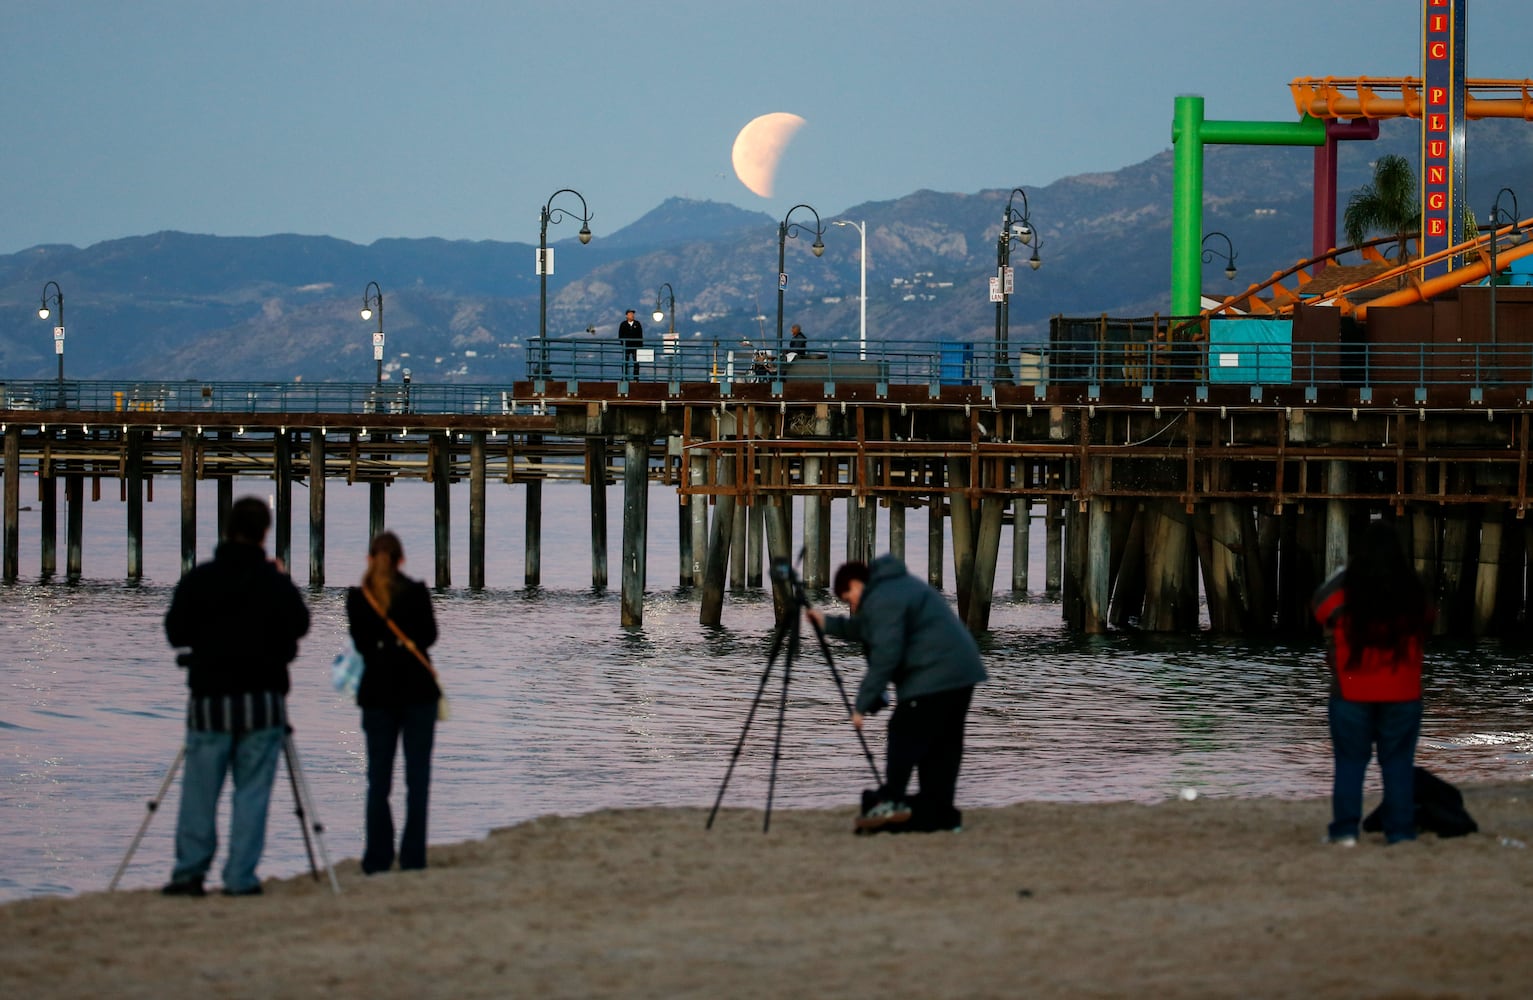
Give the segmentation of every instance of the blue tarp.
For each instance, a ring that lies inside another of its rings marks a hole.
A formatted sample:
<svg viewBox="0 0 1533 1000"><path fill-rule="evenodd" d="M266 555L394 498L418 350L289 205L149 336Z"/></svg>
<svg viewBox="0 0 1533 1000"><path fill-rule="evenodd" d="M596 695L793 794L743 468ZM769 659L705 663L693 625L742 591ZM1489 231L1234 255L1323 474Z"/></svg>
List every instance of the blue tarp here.
<svg viewBox="0 0 1533 1000"><path fill-rule="evenodd" d="M1292 319L1219 319L1210 320L1209 339L1209 383L1262 384L1288 384L1291 380L1292 358Z"/></svg>

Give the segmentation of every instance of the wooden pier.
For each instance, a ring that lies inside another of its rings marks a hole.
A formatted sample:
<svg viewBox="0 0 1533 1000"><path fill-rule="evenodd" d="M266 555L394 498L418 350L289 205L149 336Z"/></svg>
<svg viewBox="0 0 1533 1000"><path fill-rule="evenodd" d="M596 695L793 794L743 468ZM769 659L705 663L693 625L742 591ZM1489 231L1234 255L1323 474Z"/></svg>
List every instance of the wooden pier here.
<svg viewBox="0 0 1533 1000"><path fill-rule="evenodd" d="M951 572L961 615L975 633L986 629L997 582L1027 592L1030 523L1046 524L1046 591L1059 592L1065 621L1076 630L1301 632L1310 628L1306 604L1315 587L1344 560L1349 535L1370 517L1392 518L1441 603L1439 631L1466 636L1520 633L1528 621L1533 539L1526 517L1531 395L1522 386L1473 392L1393 393L1355 387L1182 385L990 384L623 382L532 380L480 393L498 401L466 412L422 412L427 406L357 408L367 412L232 412L195 406L129 407L131 389L111 397L83 390L70 408L12 409L3 412L3 579L17 581L21 483L36 476L42 575L57 576L60 482L66 510L63 578L81 579L83 498L100 499L106 481L127 504L128 580L142 575L143 503L166 479L178 485L183 567L196 560L196 483L215 479L221 516L240 480L263 479L275 497L273 554L291 555L294 483L308 484L309 585L325 584L326 483L369 483L371 531L385 524L385 484L410 478L435 484L434 583L452 587L450 482L468 480L469 588L483 588L486 535L523 530L526 586L540 585L542 484L555 478L583 482L591 494L593 586L608 585L606 494L610 482L624 490L620 577L622 622L642 624L647 561L648 487L655 480L675 488L680 514L679 581L696 589L701 623L718 623L729 590L761 585L763 562L804 551L802 578L811 589L827 586L836 561L829 550L830 504L845 503L849 556L903 553L910 510L927 511L928 578L939 584ZM484 491L492 478L526 491L524 525L487 524ZM1013 532L1012 566L998 566L1002 533Z"/></svg>

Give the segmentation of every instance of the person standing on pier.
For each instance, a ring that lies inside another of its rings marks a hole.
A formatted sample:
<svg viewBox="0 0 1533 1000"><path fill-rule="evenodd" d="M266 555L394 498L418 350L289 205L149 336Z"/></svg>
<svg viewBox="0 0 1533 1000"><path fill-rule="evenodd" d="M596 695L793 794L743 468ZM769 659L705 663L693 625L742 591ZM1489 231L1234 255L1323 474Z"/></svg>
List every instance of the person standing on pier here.
<svg viewBox="0 0 1533 1000"><path fill-rule="evenodd" d="M397 855L401 870L425 869L431 757L442 691L425 652L439 636L427 585L399 572L405 558L400 540L391 532L382 532L370 543L367 566L359 586L348 589L346 605L350 635L365 664L357 695L367 747L366 835L361 867L366 875L390 870L396 857L390 797L396 749L403 744L406 794L405 820Z"/></svg>
<svg viewBox="0 0 1533 1000"><path fill-rule="evenodd" d="M177 658L186 668L190 694L186 717L185 767L175 840L176 862L165 895L200 896L216 849L216 809L226 772L233 775L230 845L223 872L223 893L234 897L262 893L256 870L263 850L268 808L277 762L288 724L284 701L290 687L288 667L310 625L308 609L285 569L263 551L272 515L263 500L245 496L231 506L227 538L218 544L212 560L194 567L178 583L163 624L171 646L191 650Z"/></svg>
<svg viewBox="0 0 1533 1000"><path fill-rule="evenodd" d="M618 336L624 350L624 377L637 380L639 375L637 353L642 344L643 330L641 323L636 319L635 310L627 309L625 315L625 320L619 325Z"/></svg>
<svg viewBox="0 0 1533 1000"><path fill-rule="evenodd" d="M1415 839L1414 755L1422 717L1422 669L1425 641L1435 613L1426 590L1405 553L1391 524L1375 519L1356 542L1348 562L1320 587L1313 600L1314 615L1328 633L1330 689L1328 717L1334 757L1333 818L1326 835L1330 843L1353 847L1357 842L1362 815L1364 776L1376 747L1383 783L1382 825L1388 844Z"/></svg>
<svg viewBox="0 0 1533 1000"><path fill-rule="evenodd" d="M829 635L863 644L868 668L860 684L851 721L861 731L865 716L885 708L887 687L894 685L896 704L888 725L885 785L866 799L856 826L858 832L960 829L962 813L953 806L964 744L966 718L975 685L987 679L975 641L940 592L908 572L903 562L887 553L870 563L847 562L833 576L833 594L848 604L851 616L825 615L811 607L805 613ZM920 795L906 796L912 774L919 774Z"/></svg>

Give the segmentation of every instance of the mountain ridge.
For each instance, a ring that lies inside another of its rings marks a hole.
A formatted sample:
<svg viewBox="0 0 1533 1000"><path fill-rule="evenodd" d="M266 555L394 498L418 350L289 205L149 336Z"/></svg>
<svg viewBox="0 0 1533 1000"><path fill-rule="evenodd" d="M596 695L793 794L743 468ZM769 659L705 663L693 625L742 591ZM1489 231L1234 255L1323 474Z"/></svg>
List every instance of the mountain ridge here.
<svg viewBox="0 0 1533 1000"><path fill-rule="evenodd" d="M36 318L39 291L47 281L59 281L67 299L66 375L71 378L371 380L371 324L358 317L366 284L375 280L383 290L388 369L412 368L416 380L505 382L524 376L525 344L537 335L539 279L534 273L535 243L392 236L367 244L293 233L227 237L165 231L78 247L48 243L0 257L0 379L51 378L55 370L50 323ZM812 216L794 213L801 232L785 242L784 325L800 321L813 342L855 341L858 335L859 235L830 223L844 218L866 225L869 340L978 340L994 335L995 311L986 289L995 269L998 226L1010 187L965 193L923 190L822 215L826 253L812 256ZM625 308L636 308L647 327L662 284L672 285L682 336L728 342L775 335L779 219L738 206L677 197L666 200L632 223L581 246L569 225L549 229L556 267L548 279L549 337L612 336ZM1042 265L1036 272L1024 266L1030 248L1012 245L1016 282L1010 313L1011 338L1017 344L1043 339L1051 314L1142 316L1168 309L1173 160L1168 148L1118 170L1077 175L1025 190ZM1217 257L1204 268L1204 288L1214 295L1238 291L1309 254L1312 154L1307 147L1210 147L1206 150L1204 228L1231 236L1240 276L1229 282ZM1471 122L1468 189L1471 199L1525 173L1533 160L1533 132L1518 122ZM1414 156L1416 123L1386 122L1380 141L1341 144L1340 200L1368 179L1371 159L1389 151Z"/></svg>

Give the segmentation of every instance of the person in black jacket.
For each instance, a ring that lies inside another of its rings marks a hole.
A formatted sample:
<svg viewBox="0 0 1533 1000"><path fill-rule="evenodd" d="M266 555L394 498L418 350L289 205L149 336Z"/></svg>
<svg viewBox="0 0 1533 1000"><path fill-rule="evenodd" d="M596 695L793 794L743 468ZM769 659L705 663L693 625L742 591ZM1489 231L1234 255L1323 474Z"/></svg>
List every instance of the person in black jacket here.
<svg viewBox="0 0 1533 1000"><path fill-rule="evenodd" d="M868 666L855 699L852 723L860 731L865 717L885 707L887 687L895 686L896 708L888 722L886 784L867 802L856 826L861 833L885 829L954 830L961 826L961 814L954 806L967 714L975 684L987 679L976 643L942 595L924 581L912 576L900 559L886 553L870 565L852 561L837 569L832 592L851 607L851 616L827 616L810 607L806 614L829 635L863 644ZM920 796L906 797L911 774L919 774Z"/></svg>
<svg viewBox="0 0 1533 1000"><path fill-rule="evenodd" d="M643 343L643 326L635 317L635 310L629 308L625 313L625 320L619 325L618 336L624 350L624 378L638 379L639 373L637 354Z"/></svg>
<svg viewBox="0 0 1533 1000"><path fill-rule="evenodd" d="M438 706L442 694L433 670L404 643L387 623L390 619L422 654L437 640L437 628L427 586L398 572L405 558L399 538L390 531L373 538L362 583L348 590L346 605L350 634L365 664L357 695L367 747L366 840L361 866L367 875L391 869L395 859L393 816L389 804L396 748L403 743L406 796L405 820L397 856L402 870L425 868L431 757Z"/></svg>
<svg viewBox="0 0 1533 1000"><path fill-rule="evenodd" d="M186 722L185 765L175 842L176 859L171 881L163 890L166 895L200 896L216 849L216 809L225 774L232 772L233 786L229 850L223 871L223 892L227 895L250 895L262 892L256 869L263 849L268 806L279 752L286 733L285 697L290 689L288 668L309 625L309 613L300 594L280 564L267 558L263 546L271 518L264 501L248 496L232 504L226 539L216 547L214 558L191 569L178 584L163 624L171 646L190 648L177 661L187 667L190 692Z"/></svg>

